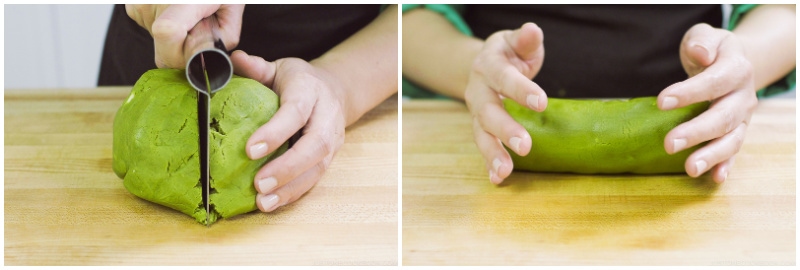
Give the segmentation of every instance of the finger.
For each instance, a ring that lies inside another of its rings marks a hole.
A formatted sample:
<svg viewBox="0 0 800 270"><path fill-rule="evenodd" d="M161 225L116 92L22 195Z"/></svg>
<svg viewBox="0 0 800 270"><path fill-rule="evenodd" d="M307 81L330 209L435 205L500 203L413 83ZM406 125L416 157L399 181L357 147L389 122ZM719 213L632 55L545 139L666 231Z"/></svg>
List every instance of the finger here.
<svg viewBox="0 0 800 270"><path fill-rule="evenodd" d="M264 194L268 194L273 190L281 187L295 179L303 173L319 163L328 156L333 154L335 150L334 142L330 139L315 132L307 134L301 137L297 143L283 154L269 163L256 173L254 183L259 193Z"/></svg>
<svg viewBox="0 0 800 270"><path fill-rule="evenodd" d="M541 29L533 23L526 23L521 28L514 31L499 31L488 38L481 54L476 58L472 68L476 77L482 77L485 83L493 90L520 103L536 111L541 111L545 109L547 104L547 96L541 88L531 80L540 69L544 57L543 36Z"/></svg>
<svg viewBox="0 0 800 270"><path fill-rule="evenodd" d="M542 66L542 62L544 59L544 35L541 28L533 23L525 23L518 29L511 32L503 32L503 37L508 47L516 54L517 58L511 58L511 63L519 69L528 79L532 79L534 75L538 73Z"/></svg>
<svg viewBox="0 0 800 270"><path fill-rule="evenodd" d="M219 23L219 32L227 50L231 50L238 46L242 24L243 13L245 6L240 4L234 5L222 5L216 13L217 19Z"/></svg>
<svg viewBox="0 0 800 270"><path fill-rule="evenodd" d="M728 176L729 173L735 161L735 156L734 156L729 159L719 164L714 168L712 177L714 181L718 183L722 183L727 180Z"/></svg>
<svg viewBox="0 0 800 270"><path fill-rule="evenodd" d="M547 96L545 92L540 86L524 75L516 68L506 62L498 61L487 61L483 76L487 84L492 90L496 91L506 97L514 99L520 104L524 104L531 109L540 112L546 108L547 104Z"/></svg>
<svg viewBox="0 0 800 270"><path fill-rule="evenodd" d="M681 43L680 54L684 69L688 72L690 76L694 76L713 63L716 58L717 52L717 47L725 36L718 30L705 23L701 23L694 26L685 34Z"/></svg>
<svg viewBox="0 0 800 270"><path fill-rule="evenodd" d="M742 123L749 123L748 117L757 106L757 100L753 93L748 91L738 91L730 96L725 97L725 102L720 101L711 106L707 111L699 115L693 119L676 127L667 134L664 141L665 149L669 154L673 154L694 146L700 143L721 137L729 133Z"/></svg>
<svg viewBox="0 0 800 270"><path fill-rule="evenodd" d="M470 110L482 130L486 131L492 136L498 138L513 151L521 156L525 156L529 153L531 145L531 139L526 129L512 118L504 108L500 99L495 92L488 89L470 91ZM482 87L475 84L471 84L467 87Z"/></svg>
<svg viewBox="0 0 800 270"><path fill-rule="evenodd" d="M737 53L727 53L725 49L736 50L740 50L733 48L726 48L735 42L724 42L720 47L720 51L714 64L707 68L702 72L686 80L674 84L668 87L661 92L658 97L658 104L660 109L667 110L682 107L699 102L713 100L726 95L733 90L745 88L752 89L752 66L747 59Z"/></svg>
<svg viewBox="0 0 800 270"><path fill-rule="evenodd" d="M500 104L490 103L486 103L478 112L476 118L482 129L489 133L494 137L500 138L511 150L521 156L525 156L529 153L531 145L531 139L525 128L515 121Z"/></svg>
<svg viewBox="0 0 800 270"><path fill-rule="evenodd" d="M490 87L504 96L512 99L520 104L524 104L532 110L539 112L544 111L547 107L547 95L539 85L523 75L517 69L510 66L505 67L496 71L498 72L489 77ZM496 78L500 80L493 80Z"/></svg>
<svg viewBox="0 0 800 270"><path fill-rule="evenodd" d="M183 49L184 42L188 33L200 20L213 14L219 7L219 5L171 5L164 10L155 20L152 25L151 34L154 38L156 63L159 68L182 68L185 64Z"/></svg>
<svg viewBox="0 0 800 270"><path fill-rule="evenodd" d="M543 50L539 50L543 43L543 32L536 24L528 22L524 24L518 29L511 32L505 32L503 36L508 45L519 58L524 61L530 61L542 56L543 54Z"/></svg>
<svg viewBox="0 0 800 270"><path fill-rule="evenodd" d="M515 121L504 108L496 104L487 104L477 117L482 129L495 137L499 138L513 151L521 156L525 156L529 153L531 146L531 139L527 131L524 127Z"/></svg>
<svg viewBox="0 0 800 270"><path fill-rule="evenodd" d="M743 141L747 125L742 123L730 133L712 141L707 145L691 154L686 160L685 167L687 174L693 177L697 177L701 175L709 169L724 161L729 159L735 155L739 151Z"/></svg>
<svg viewBox="0 0 800 270"><path fill-rule="evenodd" d="M258 56L252 56L240 50L235 50L231 56L231 61L234 67L235 74L256 80L268 87L273 89L273 84L277 69L277 65L273 62L269 62Z"/></svg>
<svg viewBox="0 0 800 270"><path fill-rule="evenodd" d="M313 167L292 181L268 194L258 194L256 201L258 208L263 212L271 212L280 207L293 202L297 200L309 191L319 180L325 170L326 165L321 163Z"/></svg>
<svg viewBox="0 0 800 270"><path fill-rule="evenodd" d="M283 95L287 98L282 100L280 108L270 120L255 131L247 141L247 150L248 157L255 160L263 157L270 153L279 147L304 126L305 126L310 116L314 100L307 100L291 95Z"/></svg>
<svg viewBox="0 0 800 270"><path fill-rule="evenodd" d="M492 184L500 184L507 177L508 177L513 169L513 163L509 154L502 146L501 142L495 137L483 130L475 117L473 120L473 131L475 142L478 148L485 160L485 165L488 172L489 170L489 179Z"/></svg>
<svg viewBox="0 0 800 270"><path fill-rule="evenodd" d="M710 65L715 60L712 55L709 49L697 44L692 45L686 45L685 44L686 48L682 48L683 53L681 55L682 64L685 70L690 77L697 75Z"/></svg>
<svg viewBox="0 0 800 270"><path fill-rule="evenodd" d="M301 90L310 88L306 81L288 79L285 85L276 86L273 90L279 93L281 106L269 121L257 129L250 137L247 142L247 155L252 159L258 159L275 150L308 123L311 114L317 102L317 95L307 91L293 91L290 89L299 89Z"/></svg>

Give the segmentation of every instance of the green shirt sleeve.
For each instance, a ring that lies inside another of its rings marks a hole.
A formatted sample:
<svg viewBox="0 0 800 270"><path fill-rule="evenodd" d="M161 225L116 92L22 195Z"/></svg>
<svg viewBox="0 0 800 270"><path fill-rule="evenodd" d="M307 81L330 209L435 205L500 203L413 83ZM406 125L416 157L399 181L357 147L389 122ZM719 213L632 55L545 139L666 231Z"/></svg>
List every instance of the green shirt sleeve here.
<svg viewBox="0 0 800 270"><path fill-rule="evenodd" d="M424 8L438 13L442 15L449 21L461 32L469 36L473 35L471 30L463 19L461 15L463 14L465 7L464 5L436 4L404 4L401 11L405 12L417 8Z"/></svg>
<svg viewBox="0 0 800 270"><path fill-rule="evenodd" d="M772 96L781 93L796 89L796 69L795 69L782 79L764 88L757 91L758 98L762 98ZM733 7L728 26L728 30L732 30L739 24L742 17L748 12L758 5L752 4L738 4L733 6Z"/></svg>

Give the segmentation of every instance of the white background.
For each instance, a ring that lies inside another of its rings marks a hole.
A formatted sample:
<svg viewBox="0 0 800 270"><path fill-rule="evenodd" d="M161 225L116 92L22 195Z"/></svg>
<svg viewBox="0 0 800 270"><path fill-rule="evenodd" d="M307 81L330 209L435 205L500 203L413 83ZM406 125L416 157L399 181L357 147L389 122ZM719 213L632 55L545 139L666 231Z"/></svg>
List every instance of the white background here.
<svg viewBox="0 0 800 270"><path fill-rule="evenodd" d="M90 88L96 86L104 41L113 6L109 5L4 5L4 89L37 88Z"/></svg>

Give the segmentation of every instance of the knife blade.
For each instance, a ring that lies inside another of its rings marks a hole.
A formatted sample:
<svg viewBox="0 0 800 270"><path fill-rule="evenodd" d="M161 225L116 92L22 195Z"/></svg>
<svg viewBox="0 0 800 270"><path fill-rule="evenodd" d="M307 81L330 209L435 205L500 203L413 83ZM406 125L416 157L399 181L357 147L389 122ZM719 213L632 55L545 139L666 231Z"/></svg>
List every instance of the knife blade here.
<svg viewBox="0 0 800 270"><path fill-rule="evenodd" d="M186 69L186 75L187 79L197 93L198 135L200 166L201 174L200 178L203 206L206 212L206 226L210 225L210 216L212 211L210 201L210 195L212 190L210 181L209 154L209 136L211 121L210 111L211 97L215 92L223 88L230 80L232 76L232 65L224 44L220 37L217 27L216 17L213 15L200 21L188 34L184 47L184 51L193 53L187 58Z"/></svg>
<svg viewBox="0 0 800 270"><path fill-rule="evenodd" d="M200 167L201 173L200 178L202 193L202 199L206 214L206 226L210 226L210 216L211 212L209 198L210 193L209 156L209 145L210 111L210 96L207 92L197 91L198 126Z"/></svg>

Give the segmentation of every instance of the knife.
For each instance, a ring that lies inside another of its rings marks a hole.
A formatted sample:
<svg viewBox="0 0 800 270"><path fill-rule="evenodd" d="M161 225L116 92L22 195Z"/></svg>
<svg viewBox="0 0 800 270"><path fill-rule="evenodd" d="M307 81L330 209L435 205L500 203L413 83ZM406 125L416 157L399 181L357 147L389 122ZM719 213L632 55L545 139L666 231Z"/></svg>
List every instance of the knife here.
<svg viewBox="0 0 800 270"><path fill-rule="evenodd" d="M186 76L188 81L197 92L198 129L201 177L202 200L206 213L206 226L210 225L211 207L209 201L210 189L209 158L209 132L211 123L210 110L210 101L212 94L223 88L230 81L233 72L231 60L226 52L226 48L220 37L216 16L213 15L202 20L188 32L184 47L184 51L192 55L187 58L186 69Z"/></svg>

